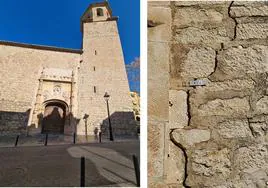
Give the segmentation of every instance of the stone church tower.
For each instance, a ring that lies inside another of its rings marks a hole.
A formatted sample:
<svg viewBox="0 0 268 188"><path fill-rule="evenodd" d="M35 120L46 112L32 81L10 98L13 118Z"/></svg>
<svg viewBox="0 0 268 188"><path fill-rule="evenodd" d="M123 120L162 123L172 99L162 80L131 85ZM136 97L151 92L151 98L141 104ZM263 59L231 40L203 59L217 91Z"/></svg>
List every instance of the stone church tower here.
<svg viewBox="0 0 268 188"><path fill-rule="evenodd" d="M17 43L4 41L0 41L0 85L1 89L0 94L0 130L1 134L7 134L27 131L31 133L58 133L71 134L75 132L79 135L93 135L100 131L108 134L108 121L107 104L103 97L106 92L110 95L109 101L110 118L114 134L120 134L128 135L134 133L135 125L129 89L125 67L122 49L117 26L117 17L113 17L111 8L107 2L91 4L81 18L81 30L83 34L82 49L78 50L44 46Z"/></svg>

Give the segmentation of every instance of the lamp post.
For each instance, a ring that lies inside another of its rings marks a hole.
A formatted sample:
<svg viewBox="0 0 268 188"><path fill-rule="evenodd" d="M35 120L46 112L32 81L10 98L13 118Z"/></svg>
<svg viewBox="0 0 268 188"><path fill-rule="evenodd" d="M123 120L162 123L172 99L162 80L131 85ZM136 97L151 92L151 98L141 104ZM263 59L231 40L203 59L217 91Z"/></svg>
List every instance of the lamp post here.
<svg viewBox="0 0 268 188"><path fill-rule="evenodd" d="M109 101L108 103L110 96L106 91L104 97L104 98L106 102L107 106L108 117L109 125L109 129L110 141L114 141L113 135L112 132L111 122L110 118L109 105Z"/></svg>
<svg viewBox="0 0 268 188"><path fill-rule="evenodd" d="M83 118L85 122L85 134L87 140L87 120L89 116L88 114L85 114Z"/></svg>

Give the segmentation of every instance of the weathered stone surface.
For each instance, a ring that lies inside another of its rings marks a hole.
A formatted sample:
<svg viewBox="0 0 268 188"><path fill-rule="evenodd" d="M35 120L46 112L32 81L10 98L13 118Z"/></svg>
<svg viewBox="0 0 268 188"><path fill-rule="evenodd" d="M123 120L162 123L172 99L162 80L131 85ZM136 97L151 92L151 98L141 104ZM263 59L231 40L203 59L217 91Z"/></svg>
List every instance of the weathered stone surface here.
<svg viewBox="0 0 268 188"><path fill-rule="evenodd" d="M238 39L266 39L268 36L268 23L249 23L245 24L238 24L237 28L236 37Z"/></svg>
<svg viewBox="0 0 268 188"><path fill-rule="evenodd" d="M177 29L179 30L176 31L175 39L177 43L186 44L201 44L206 45L209 47L215 48L218 49L220 48L220 43L223 43L228 41L231 39L228 37L228 33L227 29L223 28L222 28L207 30L202 29L193 27L188 27L182 30Z"/></svg>
<svg viewBox="0 0 268 188"><path fill-rule="evenodd" d="M229 3L230 2L222 1L175 1L175 6L181 6L185 7L186 6L208 6L210 7L214 5L220 5L220 6L224 5L228 5Z"/></svg>
<svg viewBox="0 0 268 188"><path fill-rule="evenodd" d="M261 169L268 169L267 157L268 155L266 146L258 145L259 146L242 147L238 149L234 157L234 167L236 170L240 170L243 172L248 173L252 173Z"/></svg>
<svg viewBox="0 0 268 188"><path fill-rule="evenodd" d="M245 120L231 120L222 122L217 125L215 125L215 128L218 134L224 138L228 138L226 139L233 138L241 138L250 137L252 136L251 133L249 126L249 124L247 119L243 119Z"/></svg>
<svg viewBox="0 0 268 188"><path fill-rule="evenodd" d="M230 151L226 148L225 148L218 151L211 150L199 150L194 152L192 161L192 169L195 174L207 176L219 176L226 177L230 174L231 170Z"/></svg>
<svg viewBox="0 0 268 188"><path fill-rule="evenodd" d="M169 53L169 45L165 43L152 42L148 42L148 96L150 96L148 99L148 114L150 118L153 118L161 120L167 120L169 116L169 111L168 100L169 102L168 81L169 77L168 73ZM159 72L156 75L155 72Z"/></svg>
<svg viewBox="0 0 268 188"><path fill-rule="evenodd" d="M185 167L185 159L182 150L175 145L172 141L168 141L168 153L166 157L165 170L166 177L165 182L168 184L173 184L182 185L184 179ZM171 172L173 173L170 173Z"/></svg>
<svg viewBox="0 0 268 188"><path fill-rule="evenodd" d="M170 106L169 127L171 134L167 135L167 140L171 139L176 145L178 149L184 151L186 167L180 170L188 175L184 183L192 188L241 188L248 187L257 188L268 187L267 149L268 101L267 95L268 79L267 17L267 2L223 1L173 1L170 5L173 20L171 21L170 62L169 72ZM176 181L177 175L175 175L181 155L166 142L165 149L174 159L164 164L169 173L165 175L172 184L167 181L165 185L179 187ZM206 80L206 86L189 86L189 81L195 78ZM188 126L184 127L176 126L183 121L186 113L184 104L187 104ZM188 95L186 100L175 100L180 91ZM156 68L152 74L159 73ZM167 41L159 40L164 43ZM166 62L162 61L162 65Z"/></svg>
<svg viewBox="0 0 268 188"><path fill-rule="evenodd" d="M148 127L148 174L149 177L162 177L164 172L163 166L164 162L164 152L165 124L163 123L149 122Z"/></svg>
<svg viewBox="0 0 268 188"><path fill-rule="evenodd" d="M174 26L176 26L178 28L183 28L191 26L193 26L201 28L208 28L214 26L220 26L221 23L222 25L223 18L223 14L220 12L214 9L199 9L190 7L188 8L184 8L178 9L175 11L174 20Z"/></svg>
<svg viewBox="0 0 268 188"><path fill-rule="evenodd" d="M207 83L206 87L198 87L190 92L190 99L191 107L196 107L196 108L200 105L205 103L211 100L220 99L228 99L236 97L242 98L251 94L255 84L253 80L249 80L238 79L234 80L227 80L223 82L213 82L207 81Z"/></svg>
<svg viewBox="0 0 268 188"><path fill-rule="evenodd" d="M239 117L245 117L250 108L248 100L245 98L235 98L231 99L228 99L224 100L220 99L216 99L205 104L202 104L198 109L198 115L201 116L220 116Z"/></svg>
<svg viewBox="0 0 268 188"><path fill-rule="evenodd" d="M263 24L267 23L268 17L268 16L266 17L242 17L234 19L236 20L238 24L251 23L256 23L254 24L259 23L257 24L262 23L262 24L265 23Z"/></svg>
<svg viewBox="0 0 268 188"><path fill-rule="evenodd" d="M219 53L218 58L218 64L217 69L214 75L212 75L213 79L221 80L228 79L242 78L248 75L259 73L264 73L268 71L268 62L267 64L268 58L267 60L268 54L268 47L266 46L254 45L254 46L246 48L230 48Z"/></svg>
<svg viewBox="0 0 268 188"><path fill-rule="evenodd" d="M187 126L188 122L187 102L187 94L185 91L169 90L169 103L170 101L169 110L169 128L171 129L178 128L182 128L186 126Z"/></svg>
<svg viewBox="0 0 268 188"><path fill-rule="evenodd" d="M177 129L173 131L172 134L173 137L176 142L179 143L185 147L187 147L187 148L194 145L195 144L200 143L206 141L208 141L210 138L210 132L209 130L195 129L188 129L190 130L182 129Z"/></svg>
<svg viewBox="0 0 268 188"><path fill-rule="evenodd" d="M268 96L265 96L262 98L258 101L257 100L256 107L256 113L259 114L268 114Z"/></svg>
<svg viewBox="0 0 268 188"><path fill-rule="evenodd" d="M171 37L171 11L170 7L165 6L160 3L158 7L156 3L148 3L148 20L156 24L156 26L148 28L148 64L148 96L151 96L148 101L148 114L150 118L154 118L160 120L167 120L169 115L168 102L169 97L168 88L168 83L169 77L168 73L169 65L169 54L170 50L169 41ZM159 73L155 75L155 71Z"/></svg>
<svg viewBox="0 0 268 188"><path fill-rule="evenodd" d="M252 131L252 133L254 137L261 137L267 135L268 130L268 126L266 122L261 122L259 123L250 123L250 127Z"/></svg>
<svg viewBox="0 0 268 188"><path fill-rule="evenodd" d="M147 5L149 6L148 13L148 21L149 21L155 24L155 27L149 27L148 30L148 37L149 41L153 40L154 41L169 41L171 37L171 11L170 7L164 7L160 5L158 6L151 6L151 2Z"/></svg>
<svg viewBox="0 0 268 188"><path fill-rule="evenodd" d="M181 77L184 77L185 79L190 78L201 78L209 76L214 70L215 66L215 58L216 54L215 50L214 50L210 48L193 48L195 49L191 49L187 55L187 56L186 60L182 63L181 73Z"/></svg>
<svg viewBox="0 0 268 188"><path fill-rule="evenodd" d="M267 2L263 1L264 2L259 1L253 2L249 2L243 1L245 2L234 1L230 9L230 15L233 17L238 17L255 16L268 16L268 7Z"/></svg>

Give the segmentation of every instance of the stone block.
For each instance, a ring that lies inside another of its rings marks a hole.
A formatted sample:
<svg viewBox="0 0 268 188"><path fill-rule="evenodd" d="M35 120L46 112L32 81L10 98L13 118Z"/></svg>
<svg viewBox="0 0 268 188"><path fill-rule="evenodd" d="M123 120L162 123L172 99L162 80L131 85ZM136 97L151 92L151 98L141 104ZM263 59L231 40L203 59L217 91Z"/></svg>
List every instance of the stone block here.
<svg viewBox="0 0 268 188"><path fill-rule="evenodd" d="M152 27L148 27L148 40L159 41L169 41L171 37L171 11L170 7L165 7L161 6L157 7L153 6L153 7L149 5L148 14L148 21L152 23L153 23L154 26Z"/></svg>
<svg viewBox="0 0 268 188"><path fill-rule="evenodd" d="M247 173L252 173L258 170L263 169L268 169L267 156L268 156L267 147L266 147L262 145L255 145L257 146L242 147L236 150L236 152L234 156L234 169Z"/></svg>
<svg viewBox="0 0 268 188"><path fill-rule="evenodd" d="M253 136L256 137L262 137L266 136L268 131L268 127L266 122L257 122L255 123L250 123L250 127L252 131Z"/></svg>
<svg viewBox="0 0 268 188"><path fill-rule="evenodd" d="M148 114L149 118L157 119L162 120L168 120L169 112L168 106L169 94L168 90L169 88L169 76L168 72L169 68L169 51L170 49L168 44L164 43L152 42L148 42L148 97Z"/></svg>
<svg viewBox="0 0 268 188"><path fill-rule="evenodd" d="M200 105L197 111L197 114L195 115L202 116L228 116L229 118L234 117L246 117L248 112L250 108L247 98L234 98L232 99L228 99L224 100L220 99L216 99L208 102L205 104Z"/></svg>
<svg viewBox="0 0 268 188"><path fill-rule="evenodd" d="M180 148L175 145L172 141L167 141L168 152L166 157L165 168L165 174L166 178L165 179L165 183L169 184L173 184L182 185L184 179L185 167L185 158L183 153Z"/></svg>
<svg viewBox="0 0 268 188"><path fill-rule="evenodd" d="M241 40L254 39L267 39L268 35L268 24L266 23L249 23L245 24L238 24L236 30L236 38Z"/></svg>
<svg viewBox="0 0 268 188"><path fill-rule="evenodd" d="M219 49L221 48L220 44L223 43L230 41L229 31L228 28L222 27L212 29L208 30L202 28L188 27L184 29L177 29L174 38L176 41L176 43L187 44L197 44L213 48L214 49Z"/></svg>
<svg viewBox="0 0 268 188"><path fill-rule="evenodd" d="M235 139L240 138L244 138L248 137L248 138L252 137L251 130L250 132L249 124L247 119L242 119L244 120L227 120L217 124L219 125L215 125L215 129L214 129L218 134L224 138L229 139L233 138Z"/></svg>
<svg viewBox="0 0 268 188"><path fill-rule="evenodd" d="M185 79L202 78L209 76L214 70L215 66L215 61L216 51L211 48L193 48L187 53L187 57L184 62L180 62L182 63L181 70L181 76Z"/></svg>
<svg viewBox="0 0 268 188"><path fill-rule="evenodd" d="M150 7L150 8L154 6L159 7L163 7L170 6L171 1L169 0L156 1L154 0L147 0L148 2L148 7Z"/></svg>
<svg viewBox="0 0 268 188"><path fill-rule="evenodd" d="M202 28L208 28L214 26L221 26L222 23L224 18L224 15L220 12L214 9L202 9L191 7L185 7L183 8L177 9L175 10L174 21L173 20L174 24L177 28L183 28L191 26Z"/></svg>
<svg viewBox="0 0 268 188"><path fill-rule="evenodd" d="M210 132L209 130L195 129L177 129L173 131L172 134L173 137L176 142L181 144L183 146L187 148L188 148L194 145L195 144L200 143L206 141L208 141L210 138Z"/></svg>
<svg viewBox="0 0 268 188"><path fill-rule="evenodd" d="M259 1L253 2L240 1L242 2L236 1L232 4L232 5L230 9L230 15L233 17L239 17L262 16L268 16L268 7L267 2L263 1L264 2Z"/></svg>
<svg viewBox="0 0 268 188"><path fill-rule="evenodd" d="M268 46L255 45L250 47L245 48L241 47L237 48L230 48L219 53L218 58L218 64L216 72L212 75L212 79L217 80L231 79L240 78L244 78L244 80L247 75L252 75L260 73L264 73L268 71L268 64L267 60L268 54Z"/></svg>
<svg viewBox="0 0 268 188"><path fill-rule="evenodd" d="M257 101L256 106L256 114L268 114L268 96L265 96L261 98L261 99Z"/></svg>
<svg viewBox="0 0 268 188"><path fill-rule="evenodd" d="M157 177L162 177L164 172L164 167L163 169L164 163L164 146L165 140L164 142L165 136L165 125L166 124L162 123L149 122L148 125L148 177L152 178Z"/></svg>
<svg viewBox="0 0 268 188"><path fill-rule="evenodd" d="M169 128L171 129L178 128L182 128L188 125L188 121L187 102L187 94L185 91L169 90L169 103L170 101L169 110Z"/></svg>
<svg viewBox="0 0 268 188"><path fill-rule="evenodd" d="M239 79L235 79L237 80L228 80L221 82L212 82L208 81L206 86L204 87L198 87L190 92L190 105L192 109L196 108L200 105L206 103L211 100L220 99L228 99L236 97L242 98L251 94L253 89L254 89L255 84L253 80Z"/></svg>
<svg viewBox="0 0 268 188"><path fill-rule="evenodd" d="M231 171L230 151L226 148L219 150L197 150L193 153L192 160L192 167L193 173L198 175L216 178L216 177L221 178L226 178L230 175Z"/></svg>
<svg viewBox="0 0 268 188"><path fill-rule="evenodd" d="M209 7L217 5L223 6L221 5L227 5L228 2L224 1L174 1L175 5L176 6L180 7L180 6L184 7L195 6L209 6Z"/></svg>

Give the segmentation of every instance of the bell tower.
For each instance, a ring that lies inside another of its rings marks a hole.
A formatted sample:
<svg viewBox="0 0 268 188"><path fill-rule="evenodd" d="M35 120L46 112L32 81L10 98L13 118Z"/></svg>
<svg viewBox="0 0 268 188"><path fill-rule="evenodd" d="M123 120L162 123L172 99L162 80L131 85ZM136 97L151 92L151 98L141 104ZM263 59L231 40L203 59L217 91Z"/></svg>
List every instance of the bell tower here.
<svg viewBox="0 0 268 188"><path fill-rule="evenodd" d="M112 11L110 7L108 2L107 1L103 1L105 2L91 4L85 12L82 17L82 22L87 21L94 21L92 22L99 21L104 21L108 20L112 18Z"/></svg>
<svg viewBox="0 0 268 188"><path fill-rule="evenodd" d="M134 116L130 119L131 113L133 115L132 104L124 60L122 48L117 25L118 17L113 16L112 11L108 2L103 2L91 4L84 13L81 19L81 30L83 34L83 52L79 70L79 102L79 115L80 121L77 133L81 135L87 134L93 134L96 129L100 130L102 124L107 122L107 107L103 96L107 92L110 96L109 103L112 125L113 129L118 130L130 129L130 124L133 124ZM83 120L84 115L88 115L88 119L84 121Z"/></svg>

